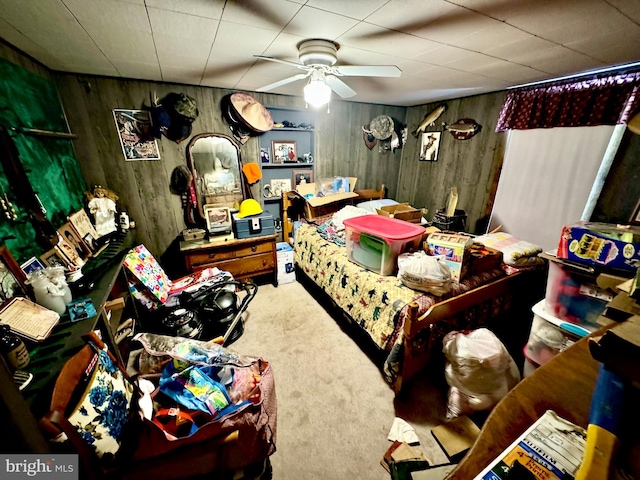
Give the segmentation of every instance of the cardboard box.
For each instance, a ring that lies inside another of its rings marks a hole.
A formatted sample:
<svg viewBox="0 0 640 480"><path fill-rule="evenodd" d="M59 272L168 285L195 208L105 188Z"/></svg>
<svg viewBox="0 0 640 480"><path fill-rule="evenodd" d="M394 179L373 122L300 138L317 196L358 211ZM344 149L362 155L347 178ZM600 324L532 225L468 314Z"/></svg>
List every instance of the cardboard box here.
<svg viewBox="0 0 640 480"><path fill-rule="evenodd" d="M635 272L640 265L640 227L592 222L578 222L564 227L563 228L557 252L558 257L579 262L626 270Z"/></svg>
<svg viewBox="0 0 640 480"><path fill-rule="evenodd" d="M285 242L279 242L276 244L277 266L277 280L278 284L283 284L295 282L296 278L294 264L294 251L292 246Z"/></svg>
<svg viewBox="0 0 640 480"><path fill-rule="evenodd" d="M438 232L440 233L433 233L428 236L424 246L425 251L431 255L440 255L445 257L445 263L451 268L452 279L458 282L467 275L469 263L468 249L473 242L471 237L464 235Z"/></svg>
<svg viewBox="0 0 640 480"><path fill-rule="evenodd" d="M321 197L316 195L317 187L315 183L304 184L298 185L296 193L305 199L305 218L311 220L321 216L333 213L352 201L353 198L357 198L358 194L354 193L355 186L357 181L357 177L349 177L350 192L334 194Z"/></svg>
<svg viewBox="0 0 640 480"><path fill-rule="evenodd" d="M376 209L377 214L410 222L411 223L421 223L422 211L415 208L405 202L394 205L384 206L379 209Z"/></svg>

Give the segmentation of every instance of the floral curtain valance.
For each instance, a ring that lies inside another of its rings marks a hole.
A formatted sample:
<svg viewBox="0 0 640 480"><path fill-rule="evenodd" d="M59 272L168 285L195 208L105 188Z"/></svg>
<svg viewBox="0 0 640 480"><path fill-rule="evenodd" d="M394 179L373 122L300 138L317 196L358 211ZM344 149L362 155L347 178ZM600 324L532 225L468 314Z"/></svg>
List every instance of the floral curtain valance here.
<svg viewBox="0 0 640 480"><path fill-rule="evenodd" d="M509 93L500 113L495 131L516 130L542 128L625 124L638 108L640 101L640 71L612 76L600 77L542 86L518 89Z"/></svg>

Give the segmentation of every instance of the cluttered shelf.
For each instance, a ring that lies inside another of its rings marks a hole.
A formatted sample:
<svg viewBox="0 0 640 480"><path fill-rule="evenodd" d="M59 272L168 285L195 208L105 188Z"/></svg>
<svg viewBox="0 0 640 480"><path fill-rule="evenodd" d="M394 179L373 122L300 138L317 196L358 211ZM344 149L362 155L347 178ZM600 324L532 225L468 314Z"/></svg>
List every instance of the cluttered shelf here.
<svg viewBox="0 0 640 480"><path fill-rule="evenodd" d="M61 316L59 322L48 337L42 342L26 342L30 357L30 362L24 369L33 375L33 380L21 392L22 401L16 403L22 403L23 414L29 409L36 418L48 408L50 389L58 373L69 358L84 346L83 335L99 327L108 338L113 341L110 330L100 323L105 305L116 289L119 295L121 288L118 284L118 279L122 272L122 257L135 242L135 233L130 231L113 238L107 247L99 255L88 262L86 272L78 283L83 283L75 289L75 300L88 299L96 310L95 314L79 321L73 321L68 312ZM4 383L0 389L0 396L4 397L8 389L17 389L11 381L9 385Z"/></svg>

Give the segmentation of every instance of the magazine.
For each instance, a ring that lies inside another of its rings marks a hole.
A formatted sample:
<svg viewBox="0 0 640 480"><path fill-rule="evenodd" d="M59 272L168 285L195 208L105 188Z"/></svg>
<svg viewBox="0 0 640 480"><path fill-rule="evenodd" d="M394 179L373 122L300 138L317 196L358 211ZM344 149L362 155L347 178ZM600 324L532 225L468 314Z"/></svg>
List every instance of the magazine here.
<svg viewBox="0 0 640 480"><path fill-rule="evenodd" d="M555 412L548 410L497 458L473 480L503 480L508 478L508 473L514 463L518 462L538 479L543 480L562 480L568 474L574 477L583 459L586 441L586 430L558 416Z"/></svg>

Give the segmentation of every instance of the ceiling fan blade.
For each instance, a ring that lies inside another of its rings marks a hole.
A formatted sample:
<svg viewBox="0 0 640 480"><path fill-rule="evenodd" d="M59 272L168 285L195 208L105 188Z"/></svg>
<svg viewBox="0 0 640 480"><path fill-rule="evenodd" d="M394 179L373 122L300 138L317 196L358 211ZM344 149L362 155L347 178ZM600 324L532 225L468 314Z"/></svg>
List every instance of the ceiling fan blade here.
<svg viewBox="0 0 640 480"><path fill-rule="evenodd" d="M381 66L338 66L332 67L332 72L338 75L345 76L367 76L390 77L400 77L401 71L397 66L389 65L385 65Z"/></svg>
<svg viewBox="0 0 640 480"><path fill-rule="evenodd" d="M352 89L348 85L338 78L332 75L326 75L326 82L332 90L342 98L349 98L355 96L356 92Z"/></svg>
<svg viewBox="0 0 640 480"><path fill-rule="evenodd" d="M311 70L310 72L298 74L273 83L259 88L255 91L260 92L264 92L272 90L279 87L307 77L311 74Z"/></svg>
<svg viewBox="0 0 640 480"><path fill-rule="evenodd" d="M254 55L255 58L260 58L258 59L266 60L283 64L291 66L305 70L308 70L310 67L297 63L272 57L265 56L259 55Z"/></svg>

